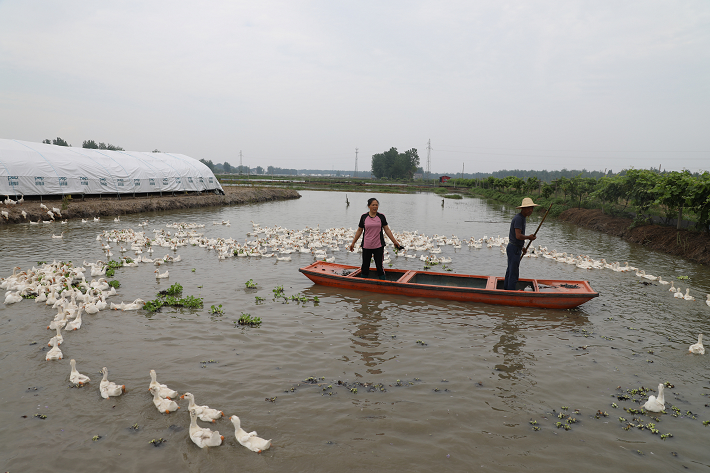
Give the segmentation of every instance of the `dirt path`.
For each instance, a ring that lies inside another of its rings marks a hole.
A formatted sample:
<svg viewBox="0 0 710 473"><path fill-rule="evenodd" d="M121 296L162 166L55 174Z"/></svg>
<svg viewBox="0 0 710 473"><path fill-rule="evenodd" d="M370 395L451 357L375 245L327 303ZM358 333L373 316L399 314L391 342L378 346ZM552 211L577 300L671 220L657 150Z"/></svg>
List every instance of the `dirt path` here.
<svg viewBox="0 0 710 473"><path fill-rule="evenodd" d="M628 241L641 244L651 249L678 256L703 264L710 264L710 234L686 230L685 229L677 230L673 227L656 225L648 225L631 228L632 220L603 214L600 209L569 209L558 215L560 220L620 237Z"/></svg>
<svg viewBox="0 0 710 473"><path fill-rule="evenodd" d="M245 187L224 187L225 195L206 194L200 195L191 194L187 195L135 197L125 195L119 200L115 197L94 198L83 200L73 198L63 210L61 200L45 200L45 204L50 210L55 207L61 210L61 219L72 219L122 215L145 212L211 206L232 205L301 198L300 194L294 190L275 188ZM50 220L47 210L40 208L40 201L32 200L19 205L0 205L3 211L8 211L9 218L0 215L0 224L23 223L29 221ZM26 218L22 216L22 211L26 211ZM59 220L60 218L57 214L54 219Z"/></svg>

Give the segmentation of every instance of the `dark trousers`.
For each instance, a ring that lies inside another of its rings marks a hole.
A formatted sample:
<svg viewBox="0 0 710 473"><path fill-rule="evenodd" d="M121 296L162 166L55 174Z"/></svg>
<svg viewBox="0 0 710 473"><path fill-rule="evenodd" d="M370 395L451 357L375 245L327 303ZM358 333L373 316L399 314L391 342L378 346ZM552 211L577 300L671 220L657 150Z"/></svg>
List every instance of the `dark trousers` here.
<svg viewBox="0 0 710 473"><path fill-rule="evenodd" d="M503 289L507 290L516 290L516 286L519 279L519 269L522 252L522 248L509 242L506 249L506 253L508 261L508 265L505 277Z"/></svg>
<svg viewBox="0 0 710 473"><path fill-rule="evenodd" d="M378 274L380 277L384 277L385 273L383 267L384 247L373 249L362 249L363 260L361 269L361 273L363 277L367 277L369 274L369 270L371 258L375 257L374 258Z"/></svg>

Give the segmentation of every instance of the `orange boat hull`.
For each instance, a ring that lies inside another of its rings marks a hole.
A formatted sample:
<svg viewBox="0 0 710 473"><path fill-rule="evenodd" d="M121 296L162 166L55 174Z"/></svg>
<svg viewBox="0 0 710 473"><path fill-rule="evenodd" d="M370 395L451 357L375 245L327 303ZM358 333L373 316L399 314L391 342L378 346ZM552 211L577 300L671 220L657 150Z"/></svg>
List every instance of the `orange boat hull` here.
<svg viewBox="0 0 710 473"><path fill-rule="evenodd" d="M298 270L317 284L339 288L416 297L425 297L466 302L480 302L489 304L552 309L567 309L576 307L598 296L587 281L520 279L518 287L526 290L510 291L501 289L503 278L490 276L464 275L423 271L387 270L387 280L377 280L376 271L373 267L370 272L371 277L365 278L361 276L359 267L319 261Z"/></svg>

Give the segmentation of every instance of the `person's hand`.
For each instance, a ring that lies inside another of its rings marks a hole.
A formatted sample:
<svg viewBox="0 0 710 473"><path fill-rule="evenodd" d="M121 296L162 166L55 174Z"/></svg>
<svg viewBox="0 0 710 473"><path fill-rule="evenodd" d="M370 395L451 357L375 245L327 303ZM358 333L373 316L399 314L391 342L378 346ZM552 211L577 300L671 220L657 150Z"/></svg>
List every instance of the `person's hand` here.
<svg viewBox="0 0 710 473"><path fill-rule="evenodd" d="M531 235L527 238L532 241L536 240L536 235Z"/></svg>
<svg viewBox="0 0 710 473"><path fill-rule="evenodd" d="M526 248L522 248L522 253L523 257L527 252L527 249Z"/></svg>
<svg viewBox="0 0 710 473"><path fill-rule="evenodd" d="M350 247L349 245L349 251L352 252L354 251L354 243L351 243Z"/></svg>

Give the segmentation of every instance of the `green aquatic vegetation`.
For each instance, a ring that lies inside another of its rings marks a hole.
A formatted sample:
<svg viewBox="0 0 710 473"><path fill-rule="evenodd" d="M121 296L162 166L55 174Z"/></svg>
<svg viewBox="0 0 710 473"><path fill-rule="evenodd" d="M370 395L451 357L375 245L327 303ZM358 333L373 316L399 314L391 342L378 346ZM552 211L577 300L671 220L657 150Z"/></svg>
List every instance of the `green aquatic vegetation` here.
<svg viewBox="0 0 710 473"><path fill-rule="evenodd" d="M284 297L284 289L282 285L280 285L273 289L272 291L274 295L274 299L282 297Z"/></svg>
<svg viewBox="0 0 710 473"><path fill-rule="evenodd" d="M37 264L39 266L47 264L47 262L45 261L38 261Z"/></svg>
<svg viewBox="0 0 710 473"><path fill-rule="evenodd" d="M25 294L21 296L23 297L21 298L26 299L36 299L37 295L35 294Z"/></svg>
<svg viewBox="0 0 710 473"><path fill-rule="evenodd" d="M110 278L115 276L115 269L111 268L110 268L106 270L105 275Z"/></svg>
<svg viewBox="0 0 710 473"><path fill-rule="evenodd" d="M677 276L677 279L680 280L688 280L690 279L689 276L683 275L679 276Z"/></svg>
<svg viewBox="0 0 710 473"><path fill-rule="evenodd" d="M191 272L196 272L196 270L197 269L193 268L192 267Z"/></svg>
<svg viewBox="0 0 710 473"><path fill-rule="evenodd" d="M224 313L224 311L221 304L217 305L219 306L212 305L210 308L210 313L213 314L223 315Z"/></svg>
<svg viewBox="0 0 710 473"><path fill-rule="evenodd" d="M117 280L113 280L108 282L108 285L117 289L120 287L120 282Z"/></svg>
<svg viewBox="0 0 710 473"><path fill-rule="evenodd" d="M265 299L261 297L257 296L255 296L255 300L256 304L258 304L264 301Z"/></svg>
<svg viewBox="0 0 710 473"><path fill-rule="evenodd" d="M164 294L172 296L177 296L181 294L183 290L183 286L178 283L174 283L174 284L170 286L167 290L161 292L160 294Z"/></svg>
<svg viewBox="0 0 710 473"><path fill-rule="evenodd" d="M92 441L97 441L103 437L99 435L96 435L92 437Z"/></svg>
<svg viewBox="0 0 710 473"><path fill-rule="evenodd" d="M314 296L313 298L313 302L316 304L320 302L320 298L319 300L318 296Z"/></svg>
<svg viewBox="0 0 710 473"><path fill-rule="evenodd" d="M252 317L249 313L242 313L239 319L235 324L242 325L250 326L254 327L255 326L259 326L262 322L261 317Z"/></svg>
<svg viewBox="0 0 710 473"><path fill-rule="evenodd" d="M257 288L257 283L254 282L253 279L249 279L245 284L247 288L253 289Z"/></svg>
<svg viewBox="0 0 710 473"><path fill-rule="evenodd" d="M151 301L147 301L144 305L144 309L150 312L157 312L164 305L163 301L159 299L156 299Z"/></svg>

